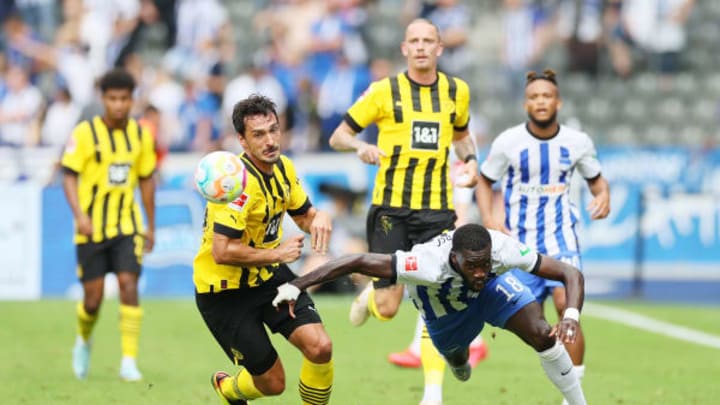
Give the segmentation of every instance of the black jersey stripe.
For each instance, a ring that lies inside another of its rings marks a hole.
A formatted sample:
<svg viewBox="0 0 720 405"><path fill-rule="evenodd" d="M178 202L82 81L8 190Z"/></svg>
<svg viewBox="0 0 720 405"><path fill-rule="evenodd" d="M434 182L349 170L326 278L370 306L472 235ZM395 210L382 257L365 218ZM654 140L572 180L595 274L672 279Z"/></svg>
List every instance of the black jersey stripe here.
<svg viewBox="0 0 720 405"><path fill-rule="evenodd" d="M449 204L448 201L448 165L449 147L446 147L443 161L440 173L441 177L440 187L441 201L441 209L445 210L448 209Z"/></svg>
<svg viewBox="0 0 720 405"><path fill-rule="evenodd" d="M122 234L122 230L121 223L123 211L124 207L123 207L125 199L126 194L125 192L121 192L120 199L118 204L117 215L117 234L120 235Z"/></svg>
<svg viewBox="0 0 720 405"><path fill-rule="evenodd" d="M132 146L128 133L128 127L126 126L127 127L123 129L123 134L125 142L126 148L126 150L129 154L132 150ZM137 123L133 119L132 122L136 124L135 125L136 131L140 132L142 130L141 129Z"/></svg>
<svg viewBox="0 0 720 405"><path fill-rule="evenodd" d="M450 76L447 76L449 86L448 90L449 98L455 105L457 93L457 84L454 77ZM456 116L456 112L454 110L450 115L450 124L454 124Z"/></svg>
<svg viewBox="0 0 720 405"><path fill-rule="evenodd" d="M438 89L438 84L439 80L437 80L431 85L430 90L432 105L432 110L434 113L438 113L441 111L440 104L440 99Z"/></svg>
<svg viewBox="0 0 720 405"><path fill-rule="evenodd" d="M108 239L107 231L108 213L108 208L109 200L111 193L106 191L103 196L102 210L101 215L102 213L101 227L103 234L103 241Z"/></svg>
<svg viewBox="0 0 720 405"><path fill-rule="evenodd" d="M246 171L252 175L256 178L263 194L268 201L270 200L272 195L272 191L267 189L265 180L265 176L259 171L249 159L245 152L241 157L241 158L245 164ZM269 205L265 203L265 217L262 222L267 222L270 217L269 209Z"/></svg>
<svg viewBox="0 0 720 405"><path fill-rule="evenodd" d="M419 160L418 158L410 158L405 172L404 185L403 187L402 204L403 207L410 207L413 193L414 177L414 172L418 164Z"/></svg>
<svg viewBox="0 0 720 405"><path fill-rule="evenodd" d="M402 101L400 92L399 87L398 79L396 76L390 78L391 91L393 107L394 119L396 123L403 123L403 114Z"/></svg>
<svg viewBox="0 0 720 405"><path fill-rule="evenodd" d="M99 139L97 135L97 133L94 122L94 118L88 121L91 131L93 139L95 151L95 161L100 164L101 158L101 154L100 150Z"/></svg>
<svg viewBox="0 0 720 405"><path fill-rule="evenodd" d="M392 196L394 175L399 161L401 149L402 148L399 144L393 147L393 151L390 164L386 170L385 175L385 186L383 192L382 205L386 206L390 206Z"/></svg>
<svg viewBox="0 0 720 405"><path fill-rule="evenodd" d="M412 82L410 84L412 104L413 104L413 110L417 112L422 112L422 108L420 96L421 87L417 84Z"/></svg>
<svg viewBox="0 0 720 405"><path fill-rule="evenodd" d="M437 162L437 158L430 158L426 167L424 175L424 182L422 194L422 209L430 209L430 198L431 194L434 169Z"/></svg>

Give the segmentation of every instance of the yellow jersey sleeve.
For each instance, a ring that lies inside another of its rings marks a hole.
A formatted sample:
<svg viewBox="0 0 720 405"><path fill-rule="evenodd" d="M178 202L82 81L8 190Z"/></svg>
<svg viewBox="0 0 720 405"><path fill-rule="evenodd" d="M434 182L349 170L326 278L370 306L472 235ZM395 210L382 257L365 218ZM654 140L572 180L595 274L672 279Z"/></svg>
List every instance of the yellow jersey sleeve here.
<svg viewBox="0 0 720 405"><path fill-rule="evenodd" d="M348 110L345 116L345 120L355 132L359 132L371 124L380 120L383 113L383 97L386 97L387 89L387 78L385 81L373 82L368 88Z"/></svg>
<svg viewBox="0 0 720 405"><path fill-rule="evenodd" d="M77 173L82 172L85 167L88 160L92 158L95 151L93 147L94 144L90 138L91 134L88 121L83 121L75 127L66 144L61 161L62 166Z"/></svg>
<svg viewBox="0 0 720 405"><path fill-rule="evenodd" d="M289 183L289 199L287 211L290 216L304 215L311 206L309 198L302 186L294 166L291 160L283 156L283 164Z"/></svg>
<svg viewBox="0 0 720 405"><path fill-rule="evenodd" d="M458 90L455 109L456 109L456 115L454 123L454 129L460 131L464 130L468 127L470 116L469 106L470 102L470 94L469 87L465 81L456 78L458 85Z"/></svg>
<svg viewBox="0 0 720 405"><path fill-rule="evenodd" d="M215 211L213 231L234 239L239 239L247 227L247 220L249 213L253 212L253 207L260 197L256 195L252 196L247 192L251 190L246 190L234 201L227 204L216 204L219 208Z"/></svg>
<svg viewBox="0 0 720 405"><path fill-rule="evenodd" d="M148 130L138 124L138 130L141 131L141 152L138 158L137 174L141 179L150 177L156 169L157 157L155 149L154 140L152 136Z"/></svg>

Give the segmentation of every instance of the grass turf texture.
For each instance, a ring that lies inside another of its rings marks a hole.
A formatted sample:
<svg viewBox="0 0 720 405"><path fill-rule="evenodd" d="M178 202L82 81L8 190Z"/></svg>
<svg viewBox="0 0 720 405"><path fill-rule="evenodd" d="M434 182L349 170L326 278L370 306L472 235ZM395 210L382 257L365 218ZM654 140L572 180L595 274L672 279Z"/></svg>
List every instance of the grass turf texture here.
<svg viewBox="0 0 720 405"><path fill-rule="evenodd" d="M145 378L141 383L123 383L118 377L120 355L116 300L106 300L94 336L94 345L89 376L86 381L76 381L70 368L71 350L75 335L74 302L44 300L36 302L0 302L0 402L6 404L215 404L216 398L209 381L214 370L236 371L207 330L191 300L146 300L138 363ZM583 322L588 342L584 388L590 404L717 404L720 397L720 350L677 340L584 315ZM352 328L346 319L351 297L315 296L319 311L334 342L335 380L331 403L336 405L417 404L422 396L422 373L418 370L398 369L385 360L389 352L403 349L408 342L415 322L415 310L406 302L395 320L383 324L372 319L361 328ZM490 347L490 356L477 367L468 383L457 382L447 371L444 395L445 405L462 404L560 404L560 395L546 378L533 351L515 336L487 325L483 334ZM631 302L601 302L666 321L720 335L720 308L653 305ZM287 374L287 389L283 395L253 402L257 404L298 404L297 383L301 355L278 335L273 337Z"/></svg>

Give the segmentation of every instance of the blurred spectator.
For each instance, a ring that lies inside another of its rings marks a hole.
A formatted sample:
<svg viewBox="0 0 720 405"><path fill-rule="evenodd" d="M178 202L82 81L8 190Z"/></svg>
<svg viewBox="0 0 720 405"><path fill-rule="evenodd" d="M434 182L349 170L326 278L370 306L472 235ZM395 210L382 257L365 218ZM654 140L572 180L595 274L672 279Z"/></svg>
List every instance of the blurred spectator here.
<svg viewBox="0 0 720 405"><path fill-rule="evenodd" d="M345 56L339 54L334 64L321 84L317 96L317 111L320 121L320 132L319 151L332 151L329 145L329 139L337 126L341 123L346 112L354 102L371 83L369 70L363 65L351 65Z"/></svg>
<svg viewBox="0 0 720 405"><path fill-rule="evenodd" d="M57 4L56 0L14 0L16 6L23 19L34 31L39 33L42 40L46 42L51 42L58 26L57 15ZM4 1L9 3L9 0Z"/></svg>
<svg viewBox="0 0 720 405"><path fill-rule="evenodd" d="M502 12L503 24L503 36L501 48L501 61L504 67L510 97L517 98L522 97L525 82L524 75L526 71L533 69L545 49L548 38L547 33L547 21L542 9L538 7L534 7L524 0L503 0Z"/></svg>
<svg viewBox="0 0 720 405"><path fill-rule="evenodd" d="M181 129L181 123L179 114L184 95L184 89L182 85L173 79L169 73L159 68L155 73L153 81L149 86L146 99L147 107L150 106L156 107L160 114L160 122L158 125L157 139L159 147L167 149L174 145L181 145L183 133Z"/></svg>
<svg viewBox="0 0 720 405"><path fill-rule="evenodd" d="M306 61L310 78L314 86L318 87L323 81L333 65L335 60L342 52L346 28L342 19L339 13L340 0L327 0L324 12L311 26L311 36Z"/></svg>
<svg viewBox="0 0 720 405"><path fill-rule="evenodd" d="M43 98L39 89L32 85L25 70L17 66L9 66L6 75L7 92L0 102L0 144L18 147L33 146L38 143L37 119L43 105Z"/></svg>
<svg viewBox="0 0 720 405"><path fill-rule="evenodd" d="M11 43L16 51L29 59L55 71L59 79L69 91L72 99L76 105L82 108L90 104L93 94L94 73L91 68L87 54L79 43L77 32L72 25L63 25L57 32L55 37L56 45L53 47L27 36L19 36L11 39Z"/></svg>
<svg viewBox="0 0 720 405"><path fill-rule="evenodd" d="M42 145L46 146L50 146L58 150L58 157L73 129L80 119L82 110L72 99L69 91L66 87L61 87L56 91L54 99L50 104L46 111L43 124L41 129L40 140Z"/></svg>
<svg viewBox="0 0 720 405"><path fill-rule="evenodd" d="M24 41L39 41L39 36L30 26L25 23L19 14L13 13L7 17L3 25L3 29L7 44L5 51L6 58L9 65L17 66L21 68L29 75L32 81L36 72L36 65L33 59L24 54L18 47L17 44Z"/></svg>
<svg viewBox="0 0 720 405"><path fill-rule="evenodd" d="M130 38L130 34L134 31L139 22L140 0L83 0L84 9L80 26L80 38L83 44L88 46L89 52L89 61L95 77L98 77L117 64L117 60L122 50L127 44Z"/></svg>
<svg viewBox="0 0 720 405"><path fill-rule="evenodd" d="M276 105L279 117L279 121L282 129L286 130L286 121L287 99L282 86L278 80L272 75L268 69L270 61L266 52L259 51L254 54L248 69L229 82L224 91L223 102L223 120L230 126L232 126L231 121L233 109L236 103L254 93L261 94L271 99Z"/></svg>
<svg viewBox="0 0 720 405"><path fill-rule="evenodd" d="M6 80L7 91L0 103L0 145L8 146L19 149L13 155L17 171L17 180L25 180L27 176L24 157L24 147L35 146L38 142L38 136L39 116L43 103L42 95L38 89L30 83L27 73L20 67L10 66L6 73Z"/></svg>
<svg viewBox="0 0 720 405"><path fill-rule="evenodd" d="M164 160L168 152L168 145L162 142L163 141L159 138L160 128L162 124L160 111L154 105L148 105L144 110L142 116L138 119L138 123L151 134L154 140L155 150L157 157L157 170L161 169Z"/></svg>
<svg viewBox="0 0 720 405"><path fill-rule="evenodd" d="M293 0L280 3L276 2L270 7L257 14L254 21L256 27L260 32L264 32L271 42L275 59L283 65L288 66L296 66L304 61L311 45L312 25L324 15L326 8L324 1L316 0Z"/></svg>
<svg viewBox="0 0 720 405"><path fill-rule="evenodd" d="M443 44L443 52L439 60L439 68L443 71L450 74L465 77L471 64L471 58L467 43L470 31L471 17L470 11L465 4L461 4L458 0L437 0L435 9L426 17L438 27Z"/></svg>
<svg viewBox="0 0 720 405"><path fill-rule="evenodd" d="M177 35L174 47L169 50L165 56L164 67L170 72L192 80L202 80L212 66L220 62L226 62L234 57L234 48L230 23L227 11L223 5L217 0L178 0L177 13Z"/></svg>
<svg viewBox="0 0 720 405"><path fill-rule="evenodd" d="M221 120L222 90L224 83L221 68L215 67L204 84L190 80L185 81L185 97L180 106L179 114L183 136L179 144L175 143L170 145L170 151L193 151L205 153L217 149L219 144L222 126Z"/></svg>
<svg viewBox="0 0 720 405"><path fill-rule="evenodd" d="M557 15L557 34L565 44L568 57L568 70L588 73L593 76L598 75L599 61L599 51L602 40L603 30L602 26L605 0L560 0Z"/></svg>
<svg viewBox="0 0 720 405"><path fill-rule="evenodd" d="M679 55L686 45L686 37L685 24L694 5L694 0L616 0L614 5L616 12L609 46L611 58L614 70L621 77L628 77L633 72L633 49L639 51L643 57L647 57L649 67L656 72L665 73L673 73L679 71Z"/></svg>

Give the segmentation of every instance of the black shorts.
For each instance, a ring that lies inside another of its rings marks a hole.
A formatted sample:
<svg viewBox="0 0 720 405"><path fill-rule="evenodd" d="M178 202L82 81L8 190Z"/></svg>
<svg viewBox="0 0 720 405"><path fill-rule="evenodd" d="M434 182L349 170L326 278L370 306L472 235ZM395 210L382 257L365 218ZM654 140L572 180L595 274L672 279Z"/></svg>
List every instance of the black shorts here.
<svg viewBox="0 0 720 405"><path fill-rule="evenodd" d="M123 272L141 273L141 267L144 241L142 235L123 235L97 243L91 242L76 245L76 253L78 266L77 271L78 277L82 283L101 277L110 272L116 273Z"/></svg>
<svg viewBox="0 0 720 405"><path fill-rule="evenodd" d="M410 250L413 245L426 242L444 231L454 229L454 224L457 218L455 212L451 210L436 210L424 209L416 210L405 208L399 208L385 207L373 205L368 211L366 232L369 251L375 253L393 253L398 250ZM374 282L374 288L383 288L391 285L390 279L379 279Z"/></svg>
<svg viewBox="0 0 720 405"><path fill-rule="evenodd" d="M295 318L290 317L287 305L281 305L278 310L271 303L277 292L277 286L296 277L286 265L281 264L272 278L259 287L227 290L217 293L196 293L196 303L199 311L207 326L230 360L237 365L242 365L253 375L259 375L270 369L278 357L264 326L265 324L274 333L280 333L287 339L295 329L306 324L322 323L321 319L314 306L312 299L304 292L299 296L295 306Z"/></svg>

